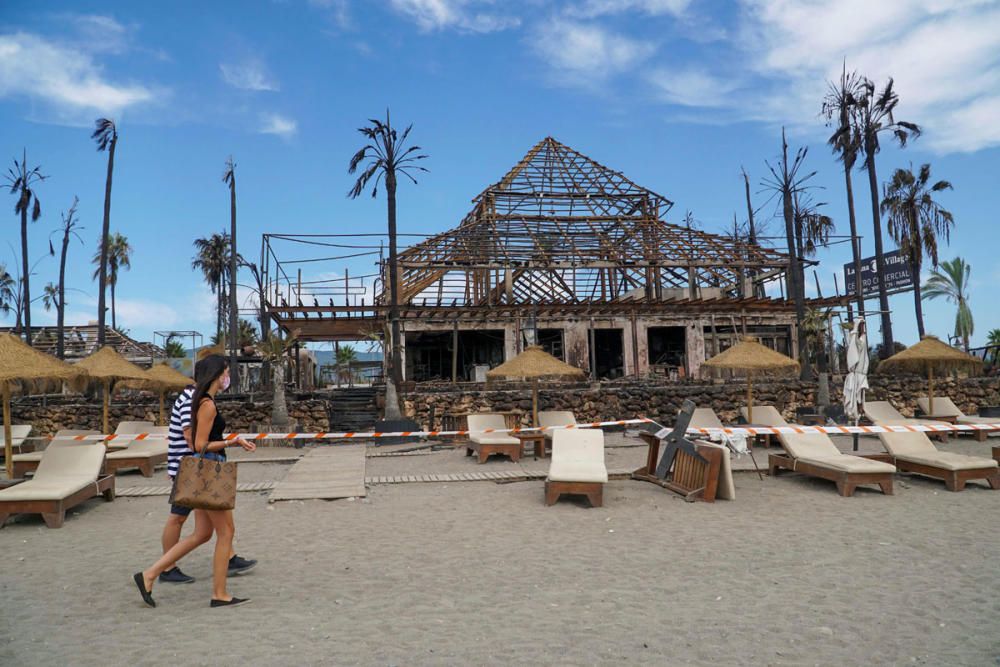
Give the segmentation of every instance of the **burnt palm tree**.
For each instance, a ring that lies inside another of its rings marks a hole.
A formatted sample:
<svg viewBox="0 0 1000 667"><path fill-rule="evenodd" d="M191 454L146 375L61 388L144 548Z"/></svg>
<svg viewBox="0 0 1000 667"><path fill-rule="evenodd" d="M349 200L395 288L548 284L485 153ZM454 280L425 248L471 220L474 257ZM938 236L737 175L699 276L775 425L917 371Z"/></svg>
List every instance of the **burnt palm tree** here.
<svg viewBox="0 0 1000 667"><path fill-rule="evenodd" d="M892 326L884 277L886 273L883 246L879 193L875 159L880 150L880 135L887 132L904 148L911 138L919 137L921 130L916 124L895 119L894 112L899 101L891 77L880 92L872 81L865 77L861 81L860 94L851 111L852 133L856 134L857 145L864 156L863 168L867 170L871 197L876 266L879 275L878 288L883 342L880 351L881 358L888 356L893 348Z"/></svg>
<svg viewBox="0 0 1000 667"><path fill-rule="evenodd" d="M106 293L108 281L108 247L106 242L109 238L110 232L110 218L112 185L115 153L118 137L116 126L113 120L105 118L100 118L95 121L95 128L91 136L95 141L99 152L108 151L108 156L102 228L100 237L101 241L99 265L98 270L99 289L98 300L98 348L104 345L105 339L106 303Z"/></svg>
<svg viewBox="0 0 1000 667"><path fill-rule="evenodd" d="M232 287L229 292L229 310L230 352L230 371L232 383L235 387L239 387L237 356L237 349L240 343L240 333L239 328L241 321L238 316L238 308L236 291L238 263L237 243L236 190L235 164L231 155L227 161L222 181L229 187L231 220L229 262L228 270L229 274L229 283Z"/></svg>
<svg viewBox="0 0 1000 667"><path fill-rule="evenodd" d="M106 243L101 244L94 256L92 262L98 266L93 275L93 279L100 279L100 264L102 255L106 256L106 284L110 287L111 299L112 329L117 329L116 314L116 291L119 269L131 269L130 261L132 249L126 237L117 232L108 236Z"/></svg>
<svg viewBox="0 0 1000 667"><path fill-rule="evenodd" d="M930 259L933 267L938 266L938 238L942 236L948 243L954 222L953 215L934 200L933 194L953 188L948 181L940 180L930 185L930 164L923 164L916 176L910 169L897 169L894 173L892 179L885 187L881 208L881 213L887 216L889 236L893 239L908 262L914 284L915 313L920 338L925 335L922 308L920 273L924 256Z"/></svg>
<svg viewBox="0 0 1000 667"><path fill-rule="evenodd" d="M62 232L62 238L59 275L56 298L54 302L57 306L57 357L61 359L65 356L64 348L65 282L65 273L70 237L75 236L83 245L83 241L77 230L81 229L76 218L76 212L79 198L74 197L74 201L67 213L61 214L62 226L57 232Z"/></svg>
<svg viewBox="0 0 1000 667"><path fill-rule="evenodd" d="M216 303L217 322L216 332L220 334L225 330L223 326L225 297L225 278L229 261L229 235L223 232L214 234L207 238L196 239L194 244L198 252L192 262L192 268L201 270L205 281L216 296Z"/></svg>
<svg viewBox="0 0 1000 667"><path fill-rule="evenodd" d="M864 316L864 299L861 281L861 247L857 229L852 178L851 173L856 163L861 145L861 140L851 119L852 112L862 95L862 77L855 72L847 72L845 62L840 81L835 83L829 81L827 94L823 100L822 113L826 118L828 126L835 123L835 130L828 140L829 145L843 165L848 208L854 270L855 274L855 296L860 318Z"/></svg>
<svg viewBox="0 0 1000 667"><path fill-rule="evenodd" d="M971 266L964 261L960 256L952 260L940 262L940 266L933 269L931 276L922 288L922 299L935 299L939 297L943 297L957 306L954 336L961 339L965 350L969 351L969 340L974 331L974 322L971 310L968 304Z"/></svg>
<svg viewBox="0 0 1000 667"><path fill-rule="evenodd" d="M15 294L16 285L16 281L7 270L6 265L0 263L0 313L8 315L17 302L17 298Z"/></svg>
<svg viewBox="0 0 1000 667"><path fill-rule="evenodd" d="M357 130L369 141L350 160L349 173L354 174L360 167L364 167L348 195L352 199L359 197L373 179L372 197L377 198L379 183L384 180L387 199L387 215L389 250L389 313L391 340L390 373L393 397L388 397L391 389L387 388L387 403L386 419L396 419L400 418L398 401L394 393L402 380L398 292L396 209L397 177L401 174L417 184L413 171L428 171L417 163L426 158L419 146L404 146L413 125L409 126L400 134L392 127L388 109L385 121L370 119L370 125Z"/></svg>
<svg viewBox="0 0 1000 667"><path fill-rule="evenodd" d="M14 167L8 170L6 187L16 196L15 213L21 217L21 236L22 274L18 301L21 305L19 315L23 314L23 320L26 344L32 345L30 309L30 270L28 256L28 213L30 209L31 222L37 221L41 214L40 202L34 187L46 178L40 171L40 167L28 168L26 158L26 151L24 149L20 163L14 158ZM18 323L22 321L19 316Z"/></svg>

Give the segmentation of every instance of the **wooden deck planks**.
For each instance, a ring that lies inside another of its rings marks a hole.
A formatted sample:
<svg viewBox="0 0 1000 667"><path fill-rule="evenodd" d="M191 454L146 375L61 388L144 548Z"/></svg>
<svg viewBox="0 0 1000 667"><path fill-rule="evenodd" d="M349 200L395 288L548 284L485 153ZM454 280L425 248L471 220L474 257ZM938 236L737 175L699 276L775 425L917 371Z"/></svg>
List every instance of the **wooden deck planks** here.
<svg viewBox="0 0 1000 667"><path fill-rule="evenodd" d="M310 451L288 471L284 479L275 485L270 497L271 502L279 500L330 499L365 496L366 447L362 445L314 449Z"/></svg>

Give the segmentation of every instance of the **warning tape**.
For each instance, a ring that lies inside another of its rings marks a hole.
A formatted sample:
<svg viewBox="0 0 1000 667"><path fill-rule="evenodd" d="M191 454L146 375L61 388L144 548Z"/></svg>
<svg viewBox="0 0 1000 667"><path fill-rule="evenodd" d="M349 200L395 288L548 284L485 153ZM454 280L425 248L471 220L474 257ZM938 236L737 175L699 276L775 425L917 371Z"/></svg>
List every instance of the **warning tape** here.
<svg viewBox="0 0 1000 667"><path fill-rule="evenodd" d="M638 418L637 419L619 420L540 427L521 427L500 429L462 430L403 431L393 432L346 432L282 433L229 433L222 435L225 440L230 441L242 438L248 440L349 439L371 439L393 437L445 436L498 433L508 433L512 434L549 431L559 429L577 429L637 424L654 423L652 419ZM26 440L35 439L70 441L92 441L111 442L115 440L139 441L147 439L164 439L164 434L139 433L141 434L80 435L57 438L52 437L42 438L26 438Z"/></svg>
<svg viewBox="0 0 1000 667"><path fill-rule="evenodd" d="M688 433L708 435L720 433L750 435L787 434L868 434L891 433L932 432L967 432L1000 430L1000 423L978 424L925 424L920 424L864 426L802 426L754 427L688 428Z"/></svg>

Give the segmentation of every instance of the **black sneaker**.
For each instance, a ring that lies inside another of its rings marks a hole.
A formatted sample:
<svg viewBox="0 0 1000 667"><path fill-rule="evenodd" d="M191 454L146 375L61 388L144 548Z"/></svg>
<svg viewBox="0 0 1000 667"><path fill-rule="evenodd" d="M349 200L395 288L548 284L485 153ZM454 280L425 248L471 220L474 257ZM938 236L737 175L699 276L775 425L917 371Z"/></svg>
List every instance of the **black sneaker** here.
<svg viewBox="0 0 1000 667"><path fill-rule="evenodd" d="M212 599L209 606L213 608L219 607L238 606L244 604L249 603L251 599L243 599L236 597L234 597L227 601Z"/></svg>
<svg viewBox="0 0 1000 667"><path fill-rule="evenodd" d="M238 576L246 573L253 569L257 564L257 560L251 559L244 559L235 554L230 560L228 564L228 569L227 576Z"/></svg>
<svg viewBox="0 0 1000 667"><path fill-rule="evenodd" d="M195 582L196 579L183 573L177 566L160 574L158 580L164 583L185 584Z"/></svg>

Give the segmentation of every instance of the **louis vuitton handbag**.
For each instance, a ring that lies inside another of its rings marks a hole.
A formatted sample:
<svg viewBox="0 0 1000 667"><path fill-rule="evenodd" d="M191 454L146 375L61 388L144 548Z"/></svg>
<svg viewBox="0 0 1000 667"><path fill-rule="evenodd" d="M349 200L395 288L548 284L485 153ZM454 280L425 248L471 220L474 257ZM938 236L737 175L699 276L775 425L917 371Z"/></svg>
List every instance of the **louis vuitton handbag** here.
<svg viewBox="0 0 1000 667"><path fill-rule="evenodd" d="M194 509L215 510L230 510L235 508L237 480L237 463L205 459L203 452L197 455L182 457L173 488L170 503Z"/></svg>

